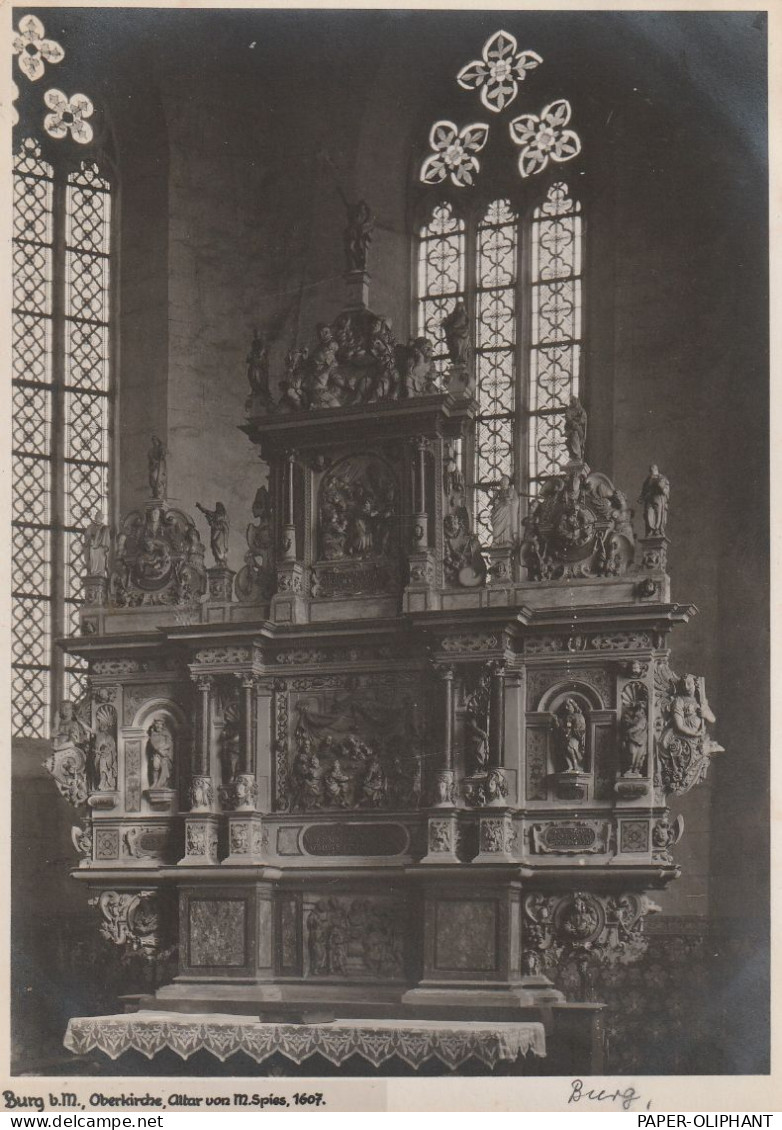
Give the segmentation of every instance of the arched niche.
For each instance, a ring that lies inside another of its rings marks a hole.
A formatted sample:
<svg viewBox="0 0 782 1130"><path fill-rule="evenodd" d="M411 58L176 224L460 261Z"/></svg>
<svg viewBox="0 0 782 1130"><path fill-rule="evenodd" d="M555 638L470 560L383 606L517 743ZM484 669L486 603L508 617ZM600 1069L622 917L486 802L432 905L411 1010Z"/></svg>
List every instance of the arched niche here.
<svg viewBox="0 0 782 1130"><path fill-rule="evenodd" d="M545 690L538 704L532 708L540 713L555 713L569 696L575 698L583 709L587 711L602 710L607 709L607 705L602 699L597 689L589 683L579 680L560 680Z"/></svg>

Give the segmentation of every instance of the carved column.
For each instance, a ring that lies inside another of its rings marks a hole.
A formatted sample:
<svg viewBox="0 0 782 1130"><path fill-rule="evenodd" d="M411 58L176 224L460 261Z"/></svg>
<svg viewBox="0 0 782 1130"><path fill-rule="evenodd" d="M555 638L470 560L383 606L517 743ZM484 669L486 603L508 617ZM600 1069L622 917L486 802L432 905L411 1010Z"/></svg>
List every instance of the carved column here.
<svg viewBox="0 0 782 1130"><path fill-rule="evenodd" d="M405 593L404 602L405 611L421 611L434 606L430 592L435 583L436 575L434 550L429 545L429 501L426 486L427 463L426 458L431 443L426 436L418 436L415 441L415 462L413 507L414 511L411 545L411 551L408 558L409 580Z"/></svg>
<svg viewBox="0 0 782 1130"><path fill-rule="evenodd" d="M426 864L455 864L459 862L457 851L457 812L454 806L453 730L453 694L454 668L450 665L436 665L434 671L440 682L440 715L439 726L440 764L432 771L430 785L430 805L435 811L429 814L427 830L427 853L420 862Z"/></svg>
<svg viewBox="0 0 782 1130"><path fill-rule="evenodd" d="M500 660L491 664L490 704L489 717L489 768L503 768L505 764L504 729L505 699L505 666L504 661Z"/></svg>
<svg viewBox="0 0 782 1130"><path fill-rule="evenodd" d="M294 481L295 453L291 451L286 454L284 477L283 522L282 544L281 549L283 561L295 561L297 557L296 534L294 520Z"/></svg>
<svg viewBox="0 0 782 1130"><path fill-rule="evenodd" d="M189 796L191 810L185 817L185 855L179 862L179 866L217 864L217 845L218 839L217 816L213 814L214 788L211 773L210 755L211 697L214 679L209 675L197 675L196 680L198 695L196 736Z"/></svg>
<svg viewBox="0 0 782 1130"><path fill-rule="evenodd" d="M296 532L294 518L295 470L296 452L290 451L286 454L283 475L283 526L281 534L280 557L277 568L277 591L271 602L271 618L277 622L294 623L306 620L305 604L303 600L304 584L304 569L302 563L298 560Z"/></svg>

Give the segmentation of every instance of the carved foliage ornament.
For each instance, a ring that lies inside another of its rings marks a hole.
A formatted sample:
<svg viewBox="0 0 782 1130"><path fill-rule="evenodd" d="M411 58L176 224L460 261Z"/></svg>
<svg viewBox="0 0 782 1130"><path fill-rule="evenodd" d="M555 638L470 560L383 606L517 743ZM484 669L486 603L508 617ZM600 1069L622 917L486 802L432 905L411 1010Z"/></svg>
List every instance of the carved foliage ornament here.
<svg viewBox="0 0 782 1130"><path fill-rule="evenodd" d="M643 932L643 921L647 913L659 911L659 907L643 894L604 895L581 891L563 895L538 893L528 894L524 900L523 935L525 972L538 972L574 957L595 956L605 964L628 963L635 961L645 952L648 944Z"/></svg>
<svg viewBox="0 0 782 1130"><path fill-rule="evenodd" d="M100 934L114 944L140 954L147 959L155 959L159 950L159 916L155 891L119 892L110 890L90 899L90 904L98 907L103 919L100 925Z"/></svg>

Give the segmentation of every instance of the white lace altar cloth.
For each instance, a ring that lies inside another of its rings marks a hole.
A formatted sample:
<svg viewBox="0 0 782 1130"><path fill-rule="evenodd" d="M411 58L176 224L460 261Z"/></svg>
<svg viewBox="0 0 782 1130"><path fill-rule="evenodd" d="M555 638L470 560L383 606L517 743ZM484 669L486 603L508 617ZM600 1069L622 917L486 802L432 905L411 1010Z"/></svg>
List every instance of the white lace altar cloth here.
<svg viewBox="0 0 782 1130"><path fill-rule="evenodd" d="M307 1058L318 1053L337 1067L353 1055L359 1055L376 1068L395 1055L414 1069L433 1056L453 1070L474 1056L492 1069L499 1061L514 1061L521 1055L546 1056L544 1028L537 1022L464 1022L364 1020L337 1020L329 1023L301 1024L262 1023L253 1018L227 1015L197 1015L144 1011L110 1016L71 1018L63 1043L72 1053L83 1054L97 1050L114 1059L131 1050L150 1058L167 1048L184 1059L204 1049L221 1061L241 1051L259 1063L277 1052L299 1065Z"/></svg>

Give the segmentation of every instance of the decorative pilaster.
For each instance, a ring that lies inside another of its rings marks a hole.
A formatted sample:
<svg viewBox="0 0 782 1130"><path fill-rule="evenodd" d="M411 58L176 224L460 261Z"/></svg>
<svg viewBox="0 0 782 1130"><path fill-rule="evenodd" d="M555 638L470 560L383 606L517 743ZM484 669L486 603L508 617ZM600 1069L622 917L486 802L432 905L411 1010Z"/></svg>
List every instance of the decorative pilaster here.
<svg viewBox="0 0 782 1130"><path fill-rule="evenodd" d="M453 694L454 668L450 665L437 665L435 672L440 681L441 717L441 727L442 741L439 764L433 771L430 786L430 803L434 808L453 807L454 803L453 734Z"/></svg>
<svg viewBox="0 0 782 1130"><path fill-rule="evenodd" d="M284 500L282 540L280 548L282 561L287 562L295 562L297 558L296 531L294 521L294 489L295 453L291 451L286 454L284 477Z"/></svg>
<svg viewBox="0 0 782 1130"><path fill-rule="evenodd" d="M207 569L209 592L209 603L230 603L233 599L234 579L236 575L235 571L223 565L216 565Z"/></svg>
<svg viewBox="0 0 782 1130"><path fill-rule="evenodd" d="M667 572L669 539L664 535L650 535L639 540L640 560L640 569L653 572Z"/></svg>
<svg viewBox="0 0 782 1130"><path fill-rule="evenodd" d="M429 441L425 436L418 436L415 441L416 454L415 497L414 503L415 509L413 525L413 532L412 547L414 551L420 551L428 548L428 505L426 485L426 457L430 446Z"/></svg>

